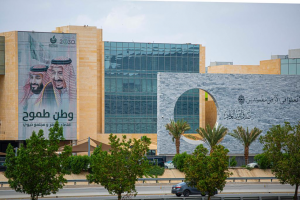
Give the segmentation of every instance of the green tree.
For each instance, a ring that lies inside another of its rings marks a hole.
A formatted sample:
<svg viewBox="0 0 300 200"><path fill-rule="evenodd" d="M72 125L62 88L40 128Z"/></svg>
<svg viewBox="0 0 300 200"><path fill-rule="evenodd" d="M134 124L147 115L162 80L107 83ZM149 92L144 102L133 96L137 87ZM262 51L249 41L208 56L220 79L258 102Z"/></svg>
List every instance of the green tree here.
<svg viewBox="0 0 300 200"><path fill-rule="evenodd" d="M294 200L297 200L298 189L300 182L300 152L299 148L300 144L300 121L296 126L292 126L287 121L284 126L276 125L272 126L269 130L265 136L260 137L260 141L264 146L263 150L268 160L272 163L271 170L280 181L283 185L287 183L293 186L295 185L295 189Z"/></svg>
<svg viewBox="0 0 300 200"><path fill-rule="evenodd" d="M233 157L229 158L229 166L231 167L235 167L237 164L236 157L235 156L231 156Z"/></svg>
<svg viewBox="0 0 300 200"><path fill-rule="evenodd" d="M258 164L261 169L270 169L272 165L272 164L267 157L265 153L261 153L263 154L259 154L255 155L254 159Z"/></svg>
<svg viewBox="0 0 300 200"><path fill-rule="evenodd" d="M180 139L184 132L190 129L190 127L188 123L182 119L183 120L179 120L176 122L173 120L169 121L171 122L165 125L166 129L167 130L169 131L169 135L173 136L172 137L173 143L175 139L176 153L177 154L181 153L180 152Z"/></svg>
<svg viewBox="0 0 300 200"><path fill-rule="evenodd" d="M185 164L185 160L189 155L185 152L184 152L180 154L176 154L173 158L172 160L174 164L174 165L179 171L183 172Z"/></svg>
<svg viewBox="0 0 300 200"><path fill-rule="evenodd" d="M219 144L225 136L227 133L228 129L221 125L217 126L212 129L208 123L205 129L201 127L200 127L197 129L196 130L201 137L202 138L201 140L205 142L210 148L210 155L213 151L215 146Z"/></svg>
<svg viewBox="0 0 300 200"><path fill-rule="evenodd" d="M245 162L246 166L248 164L249 148L252 143L257 139L260 134L261 134L262 130L259 129L255 127L254 127L249 133L248 126L246 131L243 127L242 127L238 126L237 129L233 130L233 133L229 133L229 135L235 138L243 144L244 148L244 154Z"/></svg>
<svg viewBox="0 0 300 200"><path fill-rule="evenodd" d="M63 128L59 126L57 121L54 126L49 129L49 139L45 139L42 129L36 134L33 130L32 136L26 140L26 147L22 146L17 150L17 155L16 157L13 148L9 143L7 150L7 154L5 164L7 168L5 175L11 188L18 192L30 194L32 200L38 199L39 196L50 195L51 193L55 193L61 188L62 188L67 181L64 177L64 173L62 169L66 162L68 156L71 155L71 147L67 145L61 155L55 154L58 150L60 140L64 140L63 135Z"/></svg>
<svg viewBox="0 0 300 200"><path fill-rule="evenodd" d="M101 150L101 145L95 149L91 157L91 166L92 170L91 174L87 175L87 180L90 182L94 182L103 186L107 189L110 194L117 194L119 200L121 199L121 193L134 193L136 196L135 182L149 171L151 167L145 155L149 151L150 139L145 136L142 137L141 140L133 139L134 140L128 139L126 142L126 137L124 134L121 140L115 136L110 134L109 138L111 149L109 152Z"/></svg>
<svg viewBox="0 0 300 200"><path fill-rule="evenodd" d="M185 165L184 171L186 175L186 179L187 183L192 186L197 188L198 190L203 191L203 193L207 192L208 196L208 200L214 195L216 190L220 190L222 191L226 183L226 179L232 174L228 170L228 158L227 153L230 152L221 145L216 145L213 152L209 156L207 155L208 151L202 144L197 146L192 156L187 157ZM186 193L183 194L187 197Z"/></svg>

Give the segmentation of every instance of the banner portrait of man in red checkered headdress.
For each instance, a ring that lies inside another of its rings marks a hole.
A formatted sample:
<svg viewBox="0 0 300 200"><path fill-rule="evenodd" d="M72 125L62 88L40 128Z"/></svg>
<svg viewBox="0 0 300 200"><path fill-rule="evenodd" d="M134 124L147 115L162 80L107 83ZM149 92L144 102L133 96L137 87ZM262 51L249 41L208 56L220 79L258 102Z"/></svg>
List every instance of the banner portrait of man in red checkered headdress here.
<svg viewBox="0 0 300 200"><path fill-rule="evenodd" d="M19 104L23 106L26 111L28 107L36 106L39 108L42 97L42 93L41 93L44 87L50 80L50 79L47 72L48 66L42 65L35 65L30 68L29 76L27 81L23 88L24 95L23 96Z"/></svg>

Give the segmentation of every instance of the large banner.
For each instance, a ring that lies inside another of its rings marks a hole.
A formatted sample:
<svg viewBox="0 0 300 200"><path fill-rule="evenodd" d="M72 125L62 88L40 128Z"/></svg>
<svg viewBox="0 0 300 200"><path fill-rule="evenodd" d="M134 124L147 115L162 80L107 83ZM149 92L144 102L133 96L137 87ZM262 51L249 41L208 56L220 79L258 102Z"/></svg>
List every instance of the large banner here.
<svg viewBox="0 0 300 200"><path fill-rule="evenodd" d="M76 74L77 65L76 60L76 34L45 33L31 32L18 32L18 96L19 102L18 113L19 127L18 140L24 140L30 137L33 131L37 132L42 128L47 139L49 130L57 120L63 126L65 139L70 140L76 140L77 136L77 97Z"/></svg>

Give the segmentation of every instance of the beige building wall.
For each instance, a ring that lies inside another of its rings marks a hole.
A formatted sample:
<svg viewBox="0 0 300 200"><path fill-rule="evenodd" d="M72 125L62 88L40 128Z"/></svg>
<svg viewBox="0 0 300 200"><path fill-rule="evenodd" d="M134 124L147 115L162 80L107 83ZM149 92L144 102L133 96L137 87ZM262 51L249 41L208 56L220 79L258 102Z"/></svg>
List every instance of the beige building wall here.
<svg viewBox="0 0 300 200"><path fill-rule="evenodd" d="M89 137L97 140L97 134L101 129L102 115L100 114L103 109L101 103L102 101L100 89L103 85L103 73L101 73L101 65L102 59L100 55L103 46L102 41L102 30L92 26L91 27L85 26L66 26L62 27L58 27L52 32L63 33L77 33L77 137L78 141L85 139Z"/></svg>
<svg viewBox="0 0 300 200"><path fill-rule="evenodd" d="M205 114L205 108L206 110L205 101L205 91L201 90L200 89L199 104L199 121L200 119L199 126L201 127L205 127L206 124L205 119L206 121ZM200 58L199 72L201 73L205 73L205 47L201 45L200 46L200 53L199 60Z"/></svg>
<svg viewBox="0 0 300 200"><path fill-rule="evenodd" d="M280 74L280 68L281 64L280 63L280 59L275 59L273 60L268 60L260 61L260 65L222 65L218 66L208 67L208 73L215 73L234 74Z"/></svg>
<svg viewBox="0 0 300 200"><path fill-rule="evenodd" d="M0 36L5 36L5 75L0 75L0 122L1 120L0 129L0 140L18 140L18 34L17 30L12 32L0 33Z"/></svg>

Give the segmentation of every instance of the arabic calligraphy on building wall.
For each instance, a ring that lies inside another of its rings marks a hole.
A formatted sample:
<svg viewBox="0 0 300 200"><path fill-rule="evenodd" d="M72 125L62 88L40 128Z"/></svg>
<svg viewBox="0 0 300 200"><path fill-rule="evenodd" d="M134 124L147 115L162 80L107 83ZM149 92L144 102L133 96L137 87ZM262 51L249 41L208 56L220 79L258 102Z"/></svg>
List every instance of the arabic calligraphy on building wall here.
<svg viewBox="0 0 300 200"><path fill-rule="evenodd" d="M300 95L294 96L285 96L287 97L280 96L276 94L275 95L267 97L268 96L261 95L261 97L247 98L246 98L242 95L241 94L238 98L238 101L242 106L244 103L249 104L257 104L261 103L272 104L287 104L296 103L300 103Z"/></svg>

